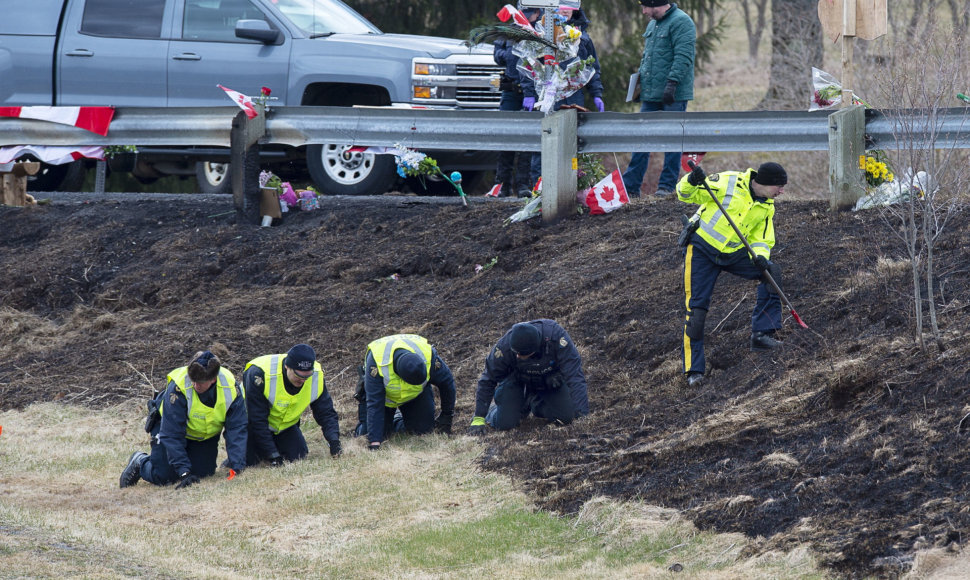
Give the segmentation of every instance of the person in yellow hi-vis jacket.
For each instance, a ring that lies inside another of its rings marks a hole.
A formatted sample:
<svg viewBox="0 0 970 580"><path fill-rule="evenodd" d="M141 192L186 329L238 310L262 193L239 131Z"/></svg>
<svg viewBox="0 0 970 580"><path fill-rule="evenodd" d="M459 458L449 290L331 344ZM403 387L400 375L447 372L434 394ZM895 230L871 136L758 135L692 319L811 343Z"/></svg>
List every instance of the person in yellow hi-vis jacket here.
<svg viewBox="0 0 970 580"><path fill-rule="evenodd" d="M300 426L301 415L309 406L315 420L321 427L331 455L335 457L341 454L338 418L330 393L326 388L323 369L316 359L315 351L308 344L297 344L285 354L272 354L259 357L247 363L243 375L249 418L249 442L247 452L247 465L254 465L265 459L272 466L280 466L284 460L293 461L306 457L309 450Z"/></svg>
<svg viewBox="0 0 970 580"><path fill-rule="evenodd" d="M358 414L359 422L355 432L355 436L368 435L368 450L378 450L385 439L394 432L421 434L429 433L433 430L444 433L451 433L456 399L456 390L452 373L431 344L423 337L413 334L399 334L376 339L368 345L364 363L360 370L361 378L355 396L359 403ZM441 412L436 418L433 387L437 387L441 401Z"/></svg>
<svg viewBox="0 0 970 580"><path fill-rule="evenodd" d="M206 350L196 354L188 365L174 370L167 375L167 388L150 402L150 413L146 428L152 437L151 454L134 452L120 478L120 487L125 488L136 484L139 479L158 485L177 483L176 489L185 488L215 473L219 436L224 431L228 458L225 465L230 469L231 476L244 469L247 440L247 410L243 394L237 386L233 375L212 352Z"/></svg>
<svg viewBox="0 0 970 580"><path fill-rule="evenodd" d="M781 269L769 259L776 240L773 223L775 198L782 193L787 182L787 173L779 163L767 162L755 170L721 172L709 176L698 166L680 180L676 189L680 201L701 205L688 224L687 235L682 237L685 260L684 278L685 292L685 320L682 345L684 372L690 387L702 384L705 369L704 346L704 325L717 276L723 271L751 280L762 280L757 289L757 300L752 316L752 331L750 343L752 351L764 351L778 348L783 344L772 335L781 327L781 301L774 289L763 280L766 271L780 285ZM710 195L714 194L750 245L755 255L751 257L737 233Z"/></svg>

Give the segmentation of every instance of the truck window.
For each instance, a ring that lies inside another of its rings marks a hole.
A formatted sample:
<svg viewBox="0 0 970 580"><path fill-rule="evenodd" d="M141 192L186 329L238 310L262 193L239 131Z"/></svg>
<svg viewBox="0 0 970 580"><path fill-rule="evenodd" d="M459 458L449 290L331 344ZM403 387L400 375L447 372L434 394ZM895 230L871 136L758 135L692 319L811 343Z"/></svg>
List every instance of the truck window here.
<svg viewBox="0 0 970 580"><path fill-rule="evenodd" d="M349 7L341 2L333 0L274 0L273 5L292 22L311 36L323 36L333 34L377 34L381 31Z"/></svg>
<svg viewBox="0 0 970 580"><path fill-rule="evenodd" d="M161 37L162 23L166 0L88 0L85 5L81 27L81 33L98 36L156 39Z"/></svg>
<svg viewBox="0 0 970 580"><path fill-rule="evenodd" d="M254 43L255 41L237 38L235 34L235 27L238 20L245 19L266 20L264 14L248 0L186 0L183 21L182 38L186 40L201 40L227 42L239 42Z"/></svg>

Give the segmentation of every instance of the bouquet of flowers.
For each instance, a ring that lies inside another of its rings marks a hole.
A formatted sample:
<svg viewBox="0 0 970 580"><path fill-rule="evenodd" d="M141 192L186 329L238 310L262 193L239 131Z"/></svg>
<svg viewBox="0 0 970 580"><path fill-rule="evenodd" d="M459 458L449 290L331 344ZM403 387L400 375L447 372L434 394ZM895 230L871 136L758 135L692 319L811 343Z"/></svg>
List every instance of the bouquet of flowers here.
<svg viewBox="0 0 970 580"><path fill-rule="evenodd" d="M513 51L519 58L518 69L520 73L533 80L537 96L537 109L549 113L553 111L555 103L571 95L584 87L595 74L595 58L591 56L586 59L577 58L581 35L581 31L574 26L562 26L562 33L557 35L556 47L552 56L546 55L547 47L539 42L528 40L519 41Z"/></svg>
<svg viewBox="0 0 970 580"><path fill-rule="evenodd" d="M884 151L872 151L872 155L860 156L860 168L864 170L867 184L871 187L878 187L884 183L894 181L894 176Z"/></svg>
<svg viewBox="0 0 970 580"><path fill-rule="evenodd" d="M814 67L812 69L813 96L809 111L825 109L834 107L838 105L842 102L842 87L839 81L835 79L832 75ZM867 103L853 94L853 104L859 104L863 105L867 108L871 108Z"/></svg>
<svg viewBox="0 0 970 580"><path fill-rule="evenodd" d="M394 151L398 174L402 177L415 177L423 181L425 176L439 176L453 186L458 192L463 204L467 206L467 201L460 184L462 175L458 172L452 172L451 176L445 175L438 165L436 160L423 153L416 151L399 144L394 144Z"/></svg>

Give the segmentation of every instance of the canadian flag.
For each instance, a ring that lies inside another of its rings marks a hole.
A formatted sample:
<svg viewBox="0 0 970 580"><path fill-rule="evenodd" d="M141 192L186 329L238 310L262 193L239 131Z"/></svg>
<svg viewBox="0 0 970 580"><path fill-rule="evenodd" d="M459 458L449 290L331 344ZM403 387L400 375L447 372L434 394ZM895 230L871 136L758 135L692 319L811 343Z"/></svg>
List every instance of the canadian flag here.
<svg viewBox="0 0 970 580"><path fill-rule="evenodd" d="M612 211L630 202L619 170L616 170L586 191L585 203L590 209L590 215L601 215Z"/></svg>
<svg viewBox="0 0 970 580"><path fill-rule="evenodd" d="M255 104L252 98L243 94L218 84L217 86L226 92L229 97L245 112L247 118L252 119L258 116L258 113L255 107Z"/></svg>
<svg viewBox="0 0 970 580"><path fill-rule="evenodd" d="M40 120L75 126L101 135L106 137L114 112L114 107L81 106L71 107L28 106L24 107L0 107L0 117L7 117Z"/></svg>
<svg viewBox="0 0 970 580"><path fill-rule="evenodd" d="M23 146L9 146L0 148L0 164L9 163L24 155L31 154L40 161L52 165L58 165L72 162L82 158L104 159L103 147L97 146L67 147Z"/></svg>
<svg viewBox="0 0 970 580"><path fill-rule="evenodd" d="M507 22L511 18L515 24L525 29L537 34L526 16L511 4L506 4L497 14L498 19L503 22Z"/></svg>

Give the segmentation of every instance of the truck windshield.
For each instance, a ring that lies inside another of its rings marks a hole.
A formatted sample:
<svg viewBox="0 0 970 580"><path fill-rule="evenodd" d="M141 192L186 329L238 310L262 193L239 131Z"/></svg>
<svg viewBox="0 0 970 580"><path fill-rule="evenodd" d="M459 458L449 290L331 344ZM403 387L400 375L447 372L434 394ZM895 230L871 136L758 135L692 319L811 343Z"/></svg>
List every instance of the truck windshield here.
<svg viewBox="0 0 970 580"><path fill-rule="evenodd" d="M277 9L296 25L302 29L310 36L328 36L332 34L379 34L380 30L348 6L338 0L269 0Z"/></svg>

